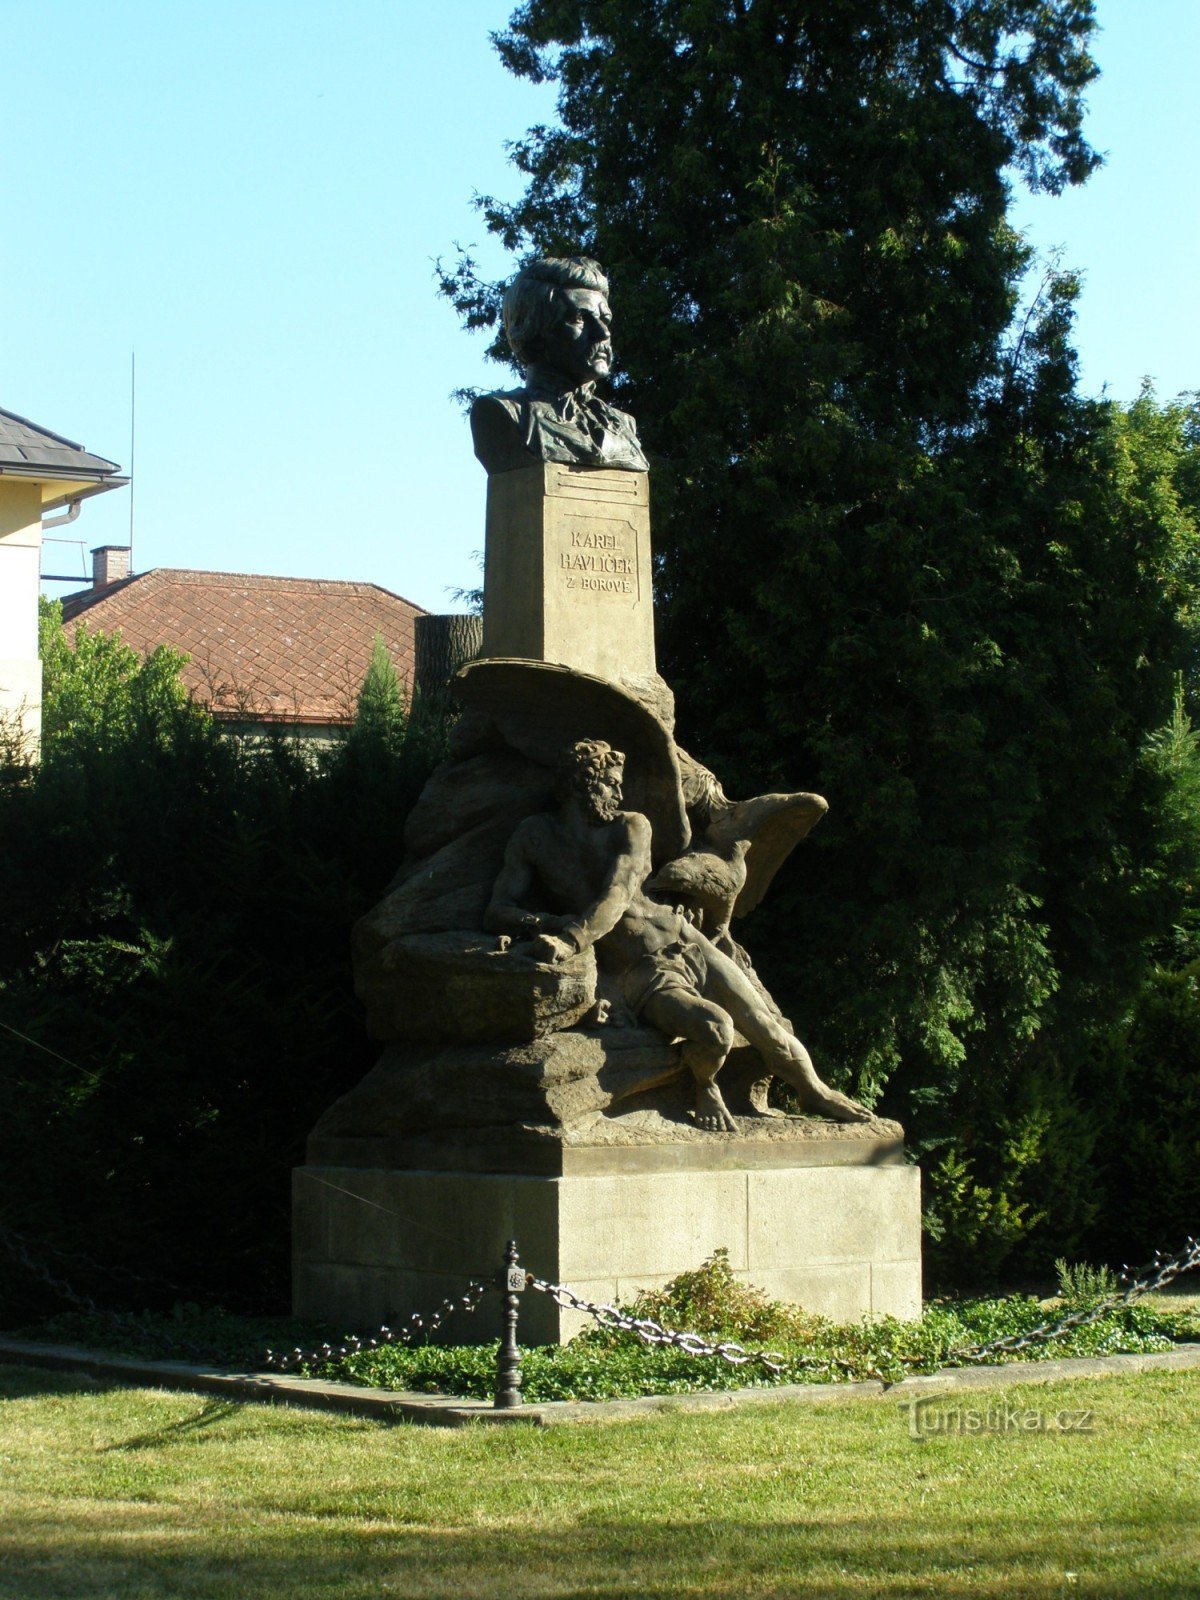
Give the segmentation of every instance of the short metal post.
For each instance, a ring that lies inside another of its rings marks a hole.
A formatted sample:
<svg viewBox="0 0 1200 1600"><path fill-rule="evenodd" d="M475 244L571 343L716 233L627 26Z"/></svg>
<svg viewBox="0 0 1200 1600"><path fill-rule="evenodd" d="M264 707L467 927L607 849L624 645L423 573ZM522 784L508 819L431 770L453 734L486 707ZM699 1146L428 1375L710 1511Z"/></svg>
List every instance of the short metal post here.
<svg viewBox="0 0 1200 1600"><path fill-rule="evenodd" d="M504 1264L499 1275L499 1286L503 1292L504 1305L502 1338L497 1357L494 1409L518 1408L523 1402L521 1392L522 1375L517 1337L520 1297L525 1288L526 1276L524 1269L519 1265L517 1240L510 1240L507 1245Z"/></svg>

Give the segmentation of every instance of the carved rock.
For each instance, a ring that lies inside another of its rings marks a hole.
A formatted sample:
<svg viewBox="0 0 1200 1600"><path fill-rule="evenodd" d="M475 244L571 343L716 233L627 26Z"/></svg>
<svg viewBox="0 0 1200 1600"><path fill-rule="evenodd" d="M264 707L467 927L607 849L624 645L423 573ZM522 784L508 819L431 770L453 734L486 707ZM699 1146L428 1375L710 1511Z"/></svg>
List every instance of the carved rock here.
<svg viewBox="0 0 1200 1600"><path fill-rule="evenodd" d="M469 758L444 762L433 772L409 815L404 832L405 847L412 857L426 857L484 823L503 820L513 828L525 817L545 808L552 802L553 772L508 749L495 749Z"/></svg>
<svg viewBox="0 0 1200 1600"><path fill-rule="evenodd" d="M533 1042L507 1049L454 1048L432 1054L394 1045L356 1088L330 1107L314 1130L314 1137L364 1137L424 1134L458 1129L517 1128L546 1133L561 1132L643 1092L666 1083L684 1073L677 1049L652 1030L616 1029L549 1033Z"/></svg>
<svg viewBox="0 0 1200 1600"><path fill-rule="evenodd" d="M373 1038L461 1044L526 1042L579 1023L596 1002L596 964L591 949L553 966L532 961L515 949L500 951L496 938L472 932L457 931L405 935L356 953L356 989L368 1012L368 1029Z"/></svg>
<svg viewBox="0 0 1200 1600"><path fill-rule="evenodd" d="M552 775L544 768L510 750L500 749L446 762L433 772L405 827L406 858L382 901L362 918L354 931L354 957L358 986L374 992L379 988L383 950L404 935L479 927L511 833L524 818L544 808L552 794Z"/></svg>
<svg viewBox="0 0 1200 1600"><path fill-rule="evenodd" d="M498 732L510 749L551 770L565 747L579 739L601 739L626 754L625 806L648 817L653 829L653 855L656 866L672 859L686 849L690 838L676 747L670 730L630 689L586 673L547 662L497 658L471 662L456 675L451 689L472 718L473 736L478 739Z"/></svg>

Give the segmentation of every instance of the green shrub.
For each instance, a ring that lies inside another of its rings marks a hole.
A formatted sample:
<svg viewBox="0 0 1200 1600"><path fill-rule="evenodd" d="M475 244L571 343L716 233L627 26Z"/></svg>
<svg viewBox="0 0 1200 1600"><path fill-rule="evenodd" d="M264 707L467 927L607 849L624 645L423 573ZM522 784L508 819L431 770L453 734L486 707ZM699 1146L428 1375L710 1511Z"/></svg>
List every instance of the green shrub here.
<svg viewBox="0 0 1200 1600"><path fill-rule="evenodd" d="M1059 1297L1066 1309L1073 1310L1086 1310L1105 1299L1120 1293L1121 1289L1117 1276L1106 1266L1095 1267L1087 1263L1069 1264L1064 1257L1054 1262L1058 1280Z"/></svg>
<svg viewBox="0 0 1200 1600"><path fill-rule="evenodd" d="M1153 969L1127 1015L1102 1044L1097 1072L1098 1086L1107 1103L1107 1134L1098 1171L1098 1183L1109 1200L1096 1231L1096 1245L1109 1260L1140 1262L1152 1247L1172 1248L1200 1227L1200 959L1178 970Z"/></svg>
<svg viewBox="0 0 1200 1600"><path fill-rule="evenodd" d="M288 1298L291 1167L303 1159L304 1137L323 1109L365 1073L378 1050L366 1038L350 972L350 926L383 889L401 857L404 818L443 746L444 727L417 707L407 716L383 690L347 741L314 761L286 740L231 738L181 692L178 657L158 651L145 662L118 641L85 633L71 650L51 609L45 615L46 735L41 766L0 785L0 833L5 838L0 921L0 1156L6 1176L0 1227L20 1235L45 1269L101 1303L129 1307L213 1298L234 1306L272 1307ZM0 1299L11 1317L48 1305L51 1292L0 1252Z"/></svg>
<svg viewBox="0 0 1200 1600"><path fill-rule="evenodd" d="M760 1289L737 1279L730 1265L728 1248L720 1247L697 1269L681 1273L662 1289L641 1292L624 1310L631 1316L694 1332L714 1341L749 1341L761 1344L780 1339L803 1339L821 1320L797 1306L772 1300ZM627 1336L599 1326L578 1336L582 1341L604 1347L626 1340Z"/></svg>

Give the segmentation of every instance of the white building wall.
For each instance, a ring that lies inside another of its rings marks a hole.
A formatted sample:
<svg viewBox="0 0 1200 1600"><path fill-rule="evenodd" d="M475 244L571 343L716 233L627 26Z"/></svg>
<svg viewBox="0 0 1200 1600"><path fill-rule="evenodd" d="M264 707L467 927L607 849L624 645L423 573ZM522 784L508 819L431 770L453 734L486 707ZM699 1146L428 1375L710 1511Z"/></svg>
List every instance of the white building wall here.
<svg viewBox="0 0 1200 1600"><path fill-rule="evenodd" d="M38 651L37 617L40 567L42 498L40 484L0 477L0 731L20 738L28 755L36 756L40 740L42 689L42 674Z"/></svg>

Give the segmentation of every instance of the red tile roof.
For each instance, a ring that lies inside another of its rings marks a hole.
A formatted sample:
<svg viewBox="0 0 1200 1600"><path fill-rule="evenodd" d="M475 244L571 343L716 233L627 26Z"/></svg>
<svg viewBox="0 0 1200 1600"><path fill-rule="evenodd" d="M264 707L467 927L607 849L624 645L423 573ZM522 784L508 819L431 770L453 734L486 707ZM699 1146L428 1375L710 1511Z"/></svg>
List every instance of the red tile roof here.
<svg viewBox="0 0 1200 1600"><path fill-rule="evenodd" d="M191 657L182 676L193 696L220 717L300 723L349 723L377 634L383 638L402 682L411 691L414 666L414 619L423 610L376 584L166 569L154 569L103 588L66 596L62 604L68 637L81 618L91 631L120 632L125 643L144 653L168 644Z"/></svg>

